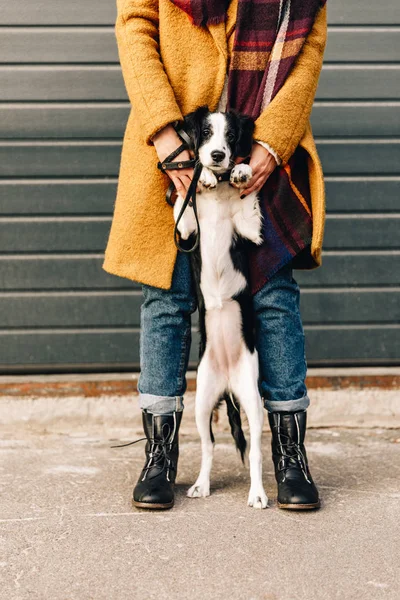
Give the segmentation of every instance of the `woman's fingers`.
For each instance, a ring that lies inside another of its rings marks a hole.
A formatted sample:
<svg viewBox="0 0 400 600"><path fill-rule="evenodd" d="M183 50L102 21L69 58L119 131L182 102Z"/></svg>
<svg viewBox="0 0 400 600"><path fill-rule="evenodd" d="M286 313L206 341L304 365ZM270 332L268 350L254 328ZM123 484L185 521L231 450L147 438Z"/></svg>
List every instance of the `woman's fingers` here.
<svg viewBox="0 0 400 600"><path fill-rule="evenodd" d="M257 178L251 186L247 186L245 189L241 190L241 192L240 197L243 198L248 195L256 191L258 192L262 187L265 181L266 181L266 177L263 181L263 178Z"/></svg>
<svg viewBox="0 0 400 600"><path fill-rule="evenodd" d="M257 175L253 176L246 187L242 190L241 195L242 198L256 191L256 192L260 191L263 186L267 180L270 174L264 172Z"/></svg>
<svg viewBox="0 0 400 600"><path fill-rule="evenodd" d="M183 170L172 170L168 173L170 177L174 183L177 190L181 195L185 196L190 185L193 175L193 169L185 169Z"/></svg>
<svg viewBox="0 0 400 600"><path fill-rule="evenodd" d="M276 167L277 163L273 155L265 148L257 142L253 144L249 164L252 170L252 177L245 187L241 192L241 196L242 198L254 192L258 192L263 186Z"/></svg>
<svg viewBox="0 0 400 600"><path fill-rule="evenodd" d="M172 180L178 193L183 196L185 195L185 188L183 185L183 184L180 179L176 177L171 177Z"/></svg>
<svg viewBox="0 0 400 600"><path fill-rule="evenodd" d="M179 178L182 185L183 185L185 194L186 195L192 179L192 176L182 174Z"/></svg>
<svg viewBox="0 0 400 600"><path fill-rule="evenodd" d="M245 188L242 190L241 197L243 197L255 191L259 192L267 180L274 170L275 167L270 165L262 166L256 165L258 167L254 168L252 177Z"/></svg>

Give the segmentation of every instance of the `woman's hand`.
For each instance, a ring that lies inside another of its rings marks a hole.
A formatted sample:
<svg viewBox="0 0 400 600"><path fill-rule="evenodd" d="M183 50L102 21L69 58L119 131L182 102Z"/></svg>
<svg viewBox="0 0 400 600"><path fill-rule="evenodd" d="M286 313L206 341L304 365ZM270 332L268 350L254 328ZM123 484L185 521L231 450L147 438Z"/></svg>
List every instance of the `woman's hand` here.
<svg viewBox="0 0 400 600"><path fill-rule="evenodd" d="M161 162L178 147L182 144L182 140L180 139L172 125L167 125L155 135L152 139L154 145L160 161ZM173 169L164 171L170 178L173 182L177 191L181 196L185 197L193 176L194 168L186 168L184 169ZM188 150L183 150L177 157L172 160L177 161L183 161L190 160L192 157Z"/></svg>
<svg viewBox="0 0 400 600"><path fill-rule="evenodd" d="M255 191L258 193L274 170L277 165L277 163L273 155L265 148L260 144L254 141L252 148L249 165L252 169L252 177L245 188L241 190L241 199ZM236 163L241 163L244 159L239 157L236 161Z"/></svg>

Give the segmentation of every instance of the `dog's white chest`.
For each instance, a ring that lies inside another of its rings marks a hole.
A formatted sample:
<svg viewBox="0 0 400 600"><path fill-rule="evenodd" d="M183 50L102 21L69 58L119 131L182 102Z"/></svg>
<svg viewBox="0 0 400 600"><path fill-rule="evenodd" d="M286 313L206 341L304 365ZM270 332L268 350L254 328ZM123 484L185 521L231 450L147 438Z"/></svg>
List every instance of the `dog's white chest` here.
<svg viewBox="0 0 400 600"><path fill-rule="evenodd" d="M198 208L201 236L200 244L202 264L200 285L204 299L206 310L223 307L224 303L230 300L246 287L246 280L240 271L235 270L230 253L234 232L231 201L220 193L207 192L202 194L198 202Z"/></svg>

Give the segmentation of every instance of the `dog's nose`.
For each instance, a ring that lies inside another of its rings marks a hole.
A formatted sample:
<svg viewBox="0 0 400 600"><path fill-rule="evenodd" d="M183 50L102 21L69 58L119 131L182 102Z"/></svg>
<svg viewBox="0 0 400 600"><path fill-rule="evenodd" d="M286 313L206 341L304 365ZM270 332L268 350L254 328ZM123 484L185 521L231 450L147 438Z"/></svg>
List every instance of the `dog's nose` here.
<svg viewBox="0 0 400 600"><path fill-rule="evenodd" d="M223 161L222 160L225 158L225 152L217 150L215 150L211 152L211 156L214 161L218 163Z"/></svg>

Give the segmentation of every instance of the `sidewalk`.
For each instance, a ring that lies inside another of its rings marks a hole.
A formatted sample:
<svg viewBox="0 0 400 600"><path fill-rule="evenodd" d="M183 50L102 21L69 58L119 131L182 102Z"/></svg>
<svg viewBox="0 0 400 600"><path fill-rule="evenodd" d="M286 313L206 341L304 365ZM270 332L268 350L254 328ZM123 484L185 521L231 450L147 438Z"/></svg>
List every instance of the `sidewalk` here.
<svg viewBox="0 0 400 600"><path fill-rule="evenodd" d="M0 376L0 423L11 428L30 427L54 433L63 431L66 423L77 429L103 424L108 433L111 427L122 428L126 425L128 432L141 432L141 415L138 409L136 389L138 374L126 373L97 374L41 375ZM355 368L342 368L308 369L307 384L311 402L308 412L308 427L367 427L400 428L400 367L359 367ZM194 403L195 373L191 372L187 374L188 391L185 395L185 411L184 432L196 434L194 420Z"/></svg>
<svg viewBox="0 0 400 600"><path fill-rule="evenodd" d="M313 429L308 432L308 449L311 467L323 499L323 507L318 512L296 513L277 509L268 434L264 436L264 478L271 507L262 512L245 506L250 475L241 465L229 435L218 432L212 483L212 495L207 499L188 499L184 494L198 473L200 450L197 434L182 435L176 506L171 511L151 513L132 508L130 501L132 489L143 462L143 442L127 448L109 449L114 440L126 439L126 429L105 431L104 427L70 428L61 433L44 434L27 428L17 430L3 425L0 434L0 600L137 600L141 599L218 600L398 600L400 559L399 502L400 431L383 429Z"/></svg>

